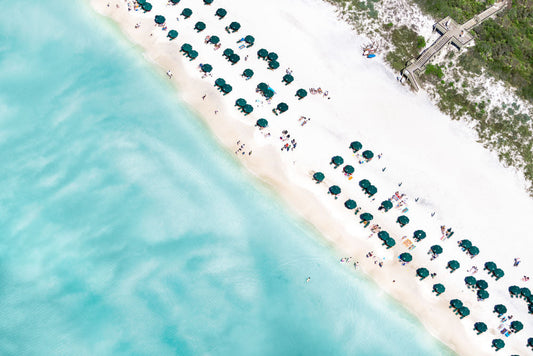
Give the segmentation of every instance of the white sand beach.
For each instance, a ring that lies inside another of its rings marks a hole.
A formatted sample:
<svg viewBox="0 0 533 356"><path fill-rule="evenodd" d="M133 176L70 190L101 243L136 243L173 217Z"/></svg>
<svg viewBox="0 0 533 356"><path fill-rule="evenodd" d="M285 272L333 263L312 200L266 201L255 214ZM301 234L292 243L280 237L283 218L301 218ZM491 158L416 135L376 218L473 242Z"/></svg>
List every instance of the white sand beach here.
<svg viewBox="0 0 533 356"><path fill-rule="evenodd" d="M177 97L203 118L222 145L232 152L245 145L236 156L250 171L267 184L299 215L317 229L331 244L340 258L354 256L345 267L353 269L353 261L359 262L357 269L371 276L384 290L414 313L431 333L462 355L492 354L491 341L498 338L505 341L504 354L528 354L527 339L533 336L533 323L524 299L510 297L508 289L511 285L531 288L531 281L522 281L523 276L532 276L533 252L528 246L533 224L533 201L524 190L525 180L513 170L503 167L495 156L477 143L474 131L464 123L451 120L440 112L423 93L414 94L397 81L380 58L369 59L362 56L361 46L369 40L352 31L349 25L338 20L333 7L319 0L268 1L246 0L214 0L212 5L204 5L203 1L182 1L175 6L162 0L153 0L151 12L136 11L132 0L90 0L96 11L116 22L127 37L141 47L147 59L156 63L163 77L169 70L173 77L168 79L177 89ZM524 330L506 337L500 330L510 328L492 312L495 304L504 304L511 319L523 322ZM475 292L466 287L464 278L468 275L487 280L490 298L478 302ZM369 227L364 228L355 212L344 207L346 199L353 199L362 210L375 216ZM387 250L375 234L370 238L370 226L377 224L395 239L397 245ZM278 53L280 68L269 71L267 62L257 57L257 51L262 48ZM348 147L352 141L358 141L375 155L371 161L360 164L361 158ZM403 205L386 212L378 210L381 203L396 193L403 194ZM470 309L470 315L461 320L449 307L450 299L459 299ZM482 269L486 261L493 261L506 273L498 282ZM373 200L363 193L357 183L366 178L379 189ZM266 82L276 93L269 104L255 89L259 82ZM472 259L457 244L461 239L468 239L481 251ZM200 55L191 62L178 51L183 43L189 43ZM237 98L244 98L255 109L246 117L234 107ZM214 80L221 77L234 89L224 97L214 86ZM222 55L225 48L232 48L241 60L233 66ZM240 48L239 40L246 35L253 35L256 43L249 48ZM420 281L415 274L420 266L437 275ZM277 116L271 112L280 101L287 103L290 110ZM431 261L428 249L438 243L444 252ZM404 267L397 259L403 251L412 254L413 260ZM221 49L204 42L208 34L220 37ZM488 331L478 336L472 326L479 321L486 323ZM212 64L212 76L203 77L199 63ZM332 156L342 156L345 163L335 170L330 163ZM242 25L237 33L227 33L225 29L234 20ZM413 232L420 229L428 234L424 240L414 243ZM441 240L442 225L454 230L452 238ZM311 177L316 170L324 173L325 181L317 185ZM457 260L461 267L452 274L446 267L449 260ZM402 228L395 222L399 215L407 215L411 222ZM432 293L432 285L442 283L446 289L439 297ZM295 80L287 86L281 82L289 67ZM254 125L259 118L267 118L269 126L261 131ZM342 190L337 200L327 190L332 185L338 185ZM351 165L356 169L351 178L343 174L341 166ZM154 23L155 15L164 15L166 30ZM299 101L295 94L300 87L308 91L308 96ZM196 21L203 21L207 28L198 34L194 29ZM254 76L246 81L241 74L247 68L254 70ZM293 139L298 143L294 150L280 150ZM228 10L223 20L214 15L219 7ZM186 6L194 12L187 20L180 14ZM171 42L166 34L174 29L180 34ZM279 140L284 129L291 135L288 141ZM324 94L310 94L309 88L320 88ZM416 248L408 250L406 240L413 242ZM311 119L302 126L301 116ZM513 266L514 258L520 258L520 265ZM372 250L374 257L365 257Z"/></svg>

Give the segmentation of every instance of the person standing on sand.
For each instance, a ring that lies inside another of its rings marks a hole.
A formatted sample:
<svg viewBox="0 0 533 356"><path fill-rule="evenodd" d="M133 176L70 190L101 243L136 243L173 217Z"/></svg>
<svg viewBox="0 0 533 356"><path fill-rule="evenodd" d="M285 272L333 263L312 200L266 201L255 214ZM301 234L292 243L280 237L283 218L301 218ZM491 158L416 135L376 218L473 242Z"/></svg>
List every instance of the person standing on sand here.
<svg viewBox="0 0 533 356"><path fill-rule="evenodd" d="M204 94L202 98L202 100L205 100L206 96L206 94Z"/></svg>

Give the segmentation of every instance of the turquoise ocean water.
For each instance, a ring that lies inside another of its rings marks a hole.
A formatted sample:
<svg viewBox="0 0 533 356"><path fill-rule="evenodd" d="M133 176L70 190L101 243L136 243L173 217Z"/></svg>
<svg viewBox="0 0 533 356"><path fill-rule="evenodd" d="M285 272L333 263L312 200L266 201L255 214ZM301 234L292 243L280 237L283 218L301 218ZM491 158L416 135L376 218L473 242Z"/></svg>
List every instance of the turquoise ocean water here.
<svg viewBox="0 0 533 356"><path fill-rule="evenodd" d="M338 262L338 257L312 232L288 213L265 188L255 184L232 157L221 149L199 121L173 98L170 86L112 26L91 12L83 0L59 0L47 2L1 0L0 29L0 355L452 355L408 314L373 285Z"/></svg>

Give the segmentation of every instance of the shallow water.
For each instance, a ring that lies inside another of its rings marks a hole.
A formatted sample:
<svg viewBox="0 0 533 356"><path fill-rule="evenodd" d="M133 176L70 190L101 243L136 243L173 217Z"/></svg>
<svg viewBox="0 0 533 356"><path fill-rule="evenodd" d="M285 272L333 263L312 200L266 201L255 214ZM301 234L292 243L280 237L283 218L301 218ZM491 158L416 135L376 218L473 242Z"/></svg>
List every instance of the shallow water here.
<svg viewBox="0 0 533 356"><path fill-rule="evenodd" d="M448 355L452 353L423 330L416 320L363 277L351 272L314 233L298 221L221 149L199 121L174 99L171 87L112 26L91 12L83 0L42 2L21 0L4 2L0 20L0 278L0 355L62 354L69 355L100 354L324 355L335 354L380 355Z"/></svg>

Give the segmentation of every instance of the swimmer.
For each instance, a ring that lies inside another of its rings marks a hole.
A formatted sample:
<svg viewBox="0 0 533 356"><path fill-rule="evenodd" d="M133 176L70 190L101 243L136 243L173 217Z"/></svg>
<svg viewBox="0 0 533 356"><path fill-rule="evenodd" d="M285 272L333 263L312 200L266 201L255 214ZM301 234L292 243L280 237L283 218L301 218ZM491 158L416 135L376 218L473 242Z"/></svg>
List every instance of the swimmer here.
<svg viewBox="0 0 533 356"><path fill-rule="evenodd" d="M306 281L306 283L310 281L311 278L309 276Z"/></svg>

